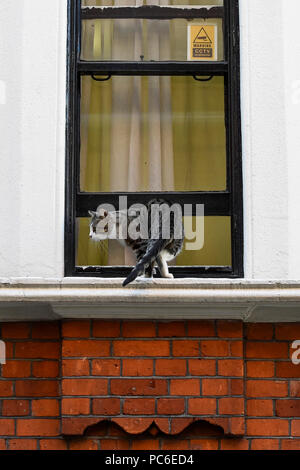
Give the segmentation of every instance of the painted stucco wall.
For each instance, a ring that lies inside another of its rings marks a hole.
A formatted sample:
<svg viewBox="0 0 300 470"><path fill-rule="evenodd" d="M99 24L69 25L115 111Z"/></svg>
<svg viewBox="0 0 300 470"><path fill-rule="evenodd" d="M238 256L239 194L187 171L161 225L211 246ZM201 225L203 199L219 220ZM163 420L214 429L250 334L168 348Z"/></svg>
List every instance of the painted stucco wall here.
<svg viewBox="0 0 300 470"><path fill-rule="evenodd" d="M1 193L0 216L0 277L24 277L59 278L63 276L65 130L67 0L11 0L0 5L0 133L1 137L0 154L1 160L0 183ZM300 229L300 216L298 208L300 189L298 178L300 167L298 155L300 151L300 65L299 60L300 38L297 32L300 3L296 0L240 0L241 32L241 82L244 177L245 239L245 276L250 279L300 279L300 245L298 241Z"/></svg>
<svg viewBox="0 0 300 470"><path fill-rule="evenodd" d="M1 144L0 148L1 162L0 181L1 193L0 216L1 223L0 240L0 271L2 276L59 277L63 275L64 199L66 68L67 0L11 0L0 5L0 80L6 84L6 94L0 107Z"/></svg>

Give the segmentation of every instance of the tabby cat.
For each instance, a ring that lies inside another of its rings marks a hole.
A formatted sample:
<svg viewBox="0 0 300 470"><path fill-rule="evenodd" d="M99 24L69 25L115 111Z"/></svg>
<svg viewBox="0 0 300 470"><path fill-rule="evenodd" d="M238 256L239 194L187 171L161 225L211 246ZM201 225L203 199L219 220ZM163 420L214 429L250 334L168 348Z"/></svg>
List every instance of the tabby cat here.
<svg viewBox="0 0 300 470"><path fill-rule="evenodd" d="M155 264L157 265L162 277L167 278L173 278L173 274L169 273L167 262L175 258L181 251L183 246L184 236L182 217L179 217L171 210L172 204L166 200L160 199L153 199L146 205L145 226L141 227L140 218L138 227L140 234L137 238L130 235L128 228L137 219L137 215L132 216L126 211L108 212L103 209L88 212L91 217L90 226L90 238L96 241L101 241L109 238L113 229L116 234L127 232L122 237L114 237L124 246L129 246L136 255L137 263L135 267L124 281L122 286L125 286L141 275L151 278L155 271ZM157 216L153 217L154 206L155 207ZM165 232L164 224L167 223L167 232ZM104 225L104 219L106 219L106 225ZM146 231L143 232L143 227Z"/></svg>

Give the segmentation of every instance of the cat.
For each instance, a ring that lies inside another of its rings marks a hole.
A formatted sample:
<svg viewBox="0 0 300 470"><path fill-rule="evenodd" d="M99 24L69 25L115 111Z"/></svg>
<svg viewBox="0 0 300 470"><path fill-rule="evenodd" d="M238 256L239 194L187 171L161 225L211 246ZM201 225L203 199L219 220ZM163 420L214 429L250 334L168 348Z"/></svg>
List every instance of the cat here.
<svg viewBox="0 0 300 470"><path fill-rule="evenodd" d="M167 261L174 259L183 249L184 235L182 217L177 215L170 209L173 204L163 199L153 199L146 206L145 223L143 226L139 219L138 227L140 235L136 240L130 234L130 230L126 229L137 220L137 215L129 215L127 211L108 212L102 208L100 211L88 211L91 217L90 226L90 238L96 241L104 240L110 237L112 230L119 234L119 230L126 230L124 238L115 238L124 246L129 246L136 255L137 263L131 272L123 282L123 287L135 280L139 276L144 275L145 277L152 278L155 271L155 264L156 264L163 278L173 278L173 274L169 273ZM154 207L157 211L157 217L153 216ZM167 226L167 233L163 229ZM106 220L106 226L102 221Z"/></svg>

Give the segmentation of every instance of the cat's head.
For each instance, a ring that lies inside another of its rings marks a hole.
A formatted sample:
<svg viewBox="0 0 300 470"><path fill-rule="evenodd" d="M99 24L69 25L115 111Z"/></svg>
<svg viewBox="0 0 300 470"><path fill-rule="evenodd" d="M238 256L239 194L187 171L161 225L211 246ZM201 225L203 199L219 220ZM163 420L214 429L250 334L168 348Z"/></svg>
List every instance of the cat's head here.
<svg viewBox="0 0 300 470"><path fill-rule="evenodd" d="M90 228L89 237L95 241L99 241L104 240L108 238L113 226L114 226L114 222L112 214L102 208L100 210L94 211L88 211L91 218L89 226Z"/></svg>

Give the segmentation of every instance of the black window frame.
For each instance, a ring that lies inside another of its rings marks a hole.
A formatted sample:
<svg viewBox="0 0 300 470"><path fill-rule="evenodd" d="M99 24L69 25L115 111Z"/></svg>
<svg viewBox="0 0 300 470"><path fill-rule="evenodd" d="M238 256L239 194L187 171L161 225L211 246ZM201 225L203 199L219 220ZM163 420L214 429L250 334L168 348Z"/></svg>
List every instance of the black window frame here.
<svg viewBox="0 0 300 470"><path fill-rule="evenodd" d="M104 61L100 62L81 61L80 57L81 45L81 20L99 17L99 9L81 9L81 0L68 0L67 93L66 159L65 224L65 276L74 276L125 277L130 271L131 267L116 267L94 266L82 268L75 265L76 247L76 217L88 217L88 210L96 208L100 203L108 202L118 207L118 195L127 195L129 205L138 202L145 202L156 196L166 195L175 202L186 204L201 203L205 204L205 216L231 216L231 245L232 261L231 266L217 266L207 267L191 266L185 267L177 266L169 268L175 277L233 278L244 277L243 262L244 255L243 234L243 202L240 91L239 4L238 0L224 0L224 6L210 9L183 9L153 7L122 7L110 9L106 8L103 17L110 18L146 18L151 8L151 18L164 19L179 17L199 18L224 17L224 60L216 62L180 62L176 61L164 62L143 61L139 62ZM122 75L188 75L196 77L224 76L225 94L226 146L227 172L227 187L225 191L195 192L84 193L80 191L79 179L80 169L80 88L82 75L99 75L103 76Z"/></svg>

